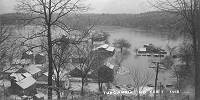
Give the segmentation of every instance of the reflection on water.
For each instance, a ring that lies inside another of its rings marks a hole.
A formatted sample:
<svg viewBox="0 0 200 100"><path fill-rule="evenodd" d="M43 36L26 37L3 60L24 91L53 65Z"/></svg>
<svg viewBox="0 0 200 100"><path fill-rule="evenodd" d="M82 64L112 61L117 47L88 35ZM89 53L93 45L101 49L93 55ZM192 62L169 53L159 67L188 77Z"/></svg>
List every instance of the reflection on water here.
<svg viewBox="0 0 200 100"><path fill-rule="evenodd" d="M153 74L154 72L154 70L147 67L151 66L151 62L153 58L152 57L140 56L136 56L136 54L135 52L137 48L139 48L143 47L144 44L151 43L156 46L165 49L166 47L166 45L174 46L178 46L177 45L182 42L181 41L180 39L174 40L170 40L165 37L157 35L156 36L151 34L150 32L149 35L146 31L144 34L144 31L139 31L135 29L128 28L114 27L98 27L98 29L102 30L109 33L110 34L110 38L109 39L111 43L116 39L120 39L121 38L125 39L131 43L131 47L130 49L131 55L123 62L122 66L127 67L138 67L144 70L151 70ZM159 73L160 76L158 81L165 81L168 79L169 73ZM119 76L123 78L122 83L128 83L126 82L130 80L128 80L127 76ZM125 78L127 81L124 81ZM153 76L153 78L152 81L154 78ZM157 60L159 60L158 58Z"/></svg>

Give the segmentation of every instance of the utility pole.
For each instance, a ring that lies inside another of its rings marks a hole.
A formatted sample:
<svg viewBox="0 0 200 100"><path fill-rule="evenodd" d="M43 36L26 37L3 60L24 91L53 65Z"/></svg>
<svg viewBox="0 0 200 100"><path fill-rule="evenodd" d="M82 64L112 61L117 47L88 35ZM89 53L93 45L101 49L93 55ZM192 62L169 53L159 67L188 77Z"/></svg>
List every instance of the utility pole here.
<svg viewBox="0 0 200 100"><path fill-rule="evenodd" d="M154 100L156 100L156 96L157 84L158 76L159 66L159 62L155 62L156 64L156 73L155 84L155 88L154 92L155 90L154 96Z"/></svg>
<svg viewBox="0 0 200 100"><path fill-rule="evenodd" d="M155 62L155 61L151 63L153 63L157 66L155 67L148 67L151 68L156 68L156 72L155 83L155 87L154 90L155 88L154 92L155 90L154 95L154 100L156 100L156 95L157 85L158 75L159 69L163 69L158 66L162 63L160 62L161 60L161 52L159 50L159 53L160 61ZM152 50L149 51L154 54L154 51Z"/></svg>
<svg viewBox="0 0 200 100"><path fill-rule="evenodd" d="M154 90L155 88L154 92L155 90L154 95L154 100L156 100L156 96L157 84L158 77L159 71L159 69L166 69L159 66L161 63L159 62L151 62L153 63L157 66L155 67L148 67L151 68L156 68L156 75L155 80L155 84L154 88L155 86ZM161 91L160 90L160 92L161 92Z"/></svg>

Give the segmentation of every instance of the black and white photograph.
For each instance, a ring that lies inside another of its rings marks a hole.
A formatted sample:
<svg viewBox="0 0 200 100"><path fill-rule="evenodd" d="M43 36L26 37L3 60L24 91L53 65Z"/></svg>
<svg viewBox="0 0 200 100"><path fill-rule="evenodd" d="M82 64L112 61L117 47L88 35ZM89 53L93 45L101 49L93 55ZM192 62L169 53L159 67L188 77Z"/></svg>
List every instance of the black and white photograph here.
<svg viewBox="0 0 200 100"><path fill-rule="evenodd" d="M0 0L0 100L200 100L200 0Z"/></svg>

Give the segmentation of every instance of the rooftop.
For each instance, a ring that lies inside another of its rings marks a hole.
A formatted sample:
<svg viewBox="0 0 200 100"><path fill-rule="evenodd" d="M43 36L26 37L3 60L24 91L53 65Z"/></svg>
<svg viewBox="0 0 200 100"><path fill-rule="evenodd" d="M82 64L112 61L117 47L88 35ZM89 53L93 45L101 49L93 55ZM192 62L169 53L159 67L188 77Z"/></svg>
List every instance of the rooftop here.
<svg viewBox="0 0 200 100"><path fill-rule="evenodd" d="M25 89L33 85L36 81L33 77L28 77L24 79L15 83L18 85L23 89Z"/></svg>
<svg viewBox="0 0 200 100"><path fill-rule="evenodd" d="M26 70L31 74L32 74L32 75L37 73L41 71L41 69L36 66L38 65L31 65L24 68Z"/></svg>
<svg viewBox="0 0 200 100"><path fill-rule="evenodd" d="M147 51L146 48L139 48L138 51Z"/></svg>
<svg viewBox="0 0 200 100"><path fill-rule="evenodd" d="M19 81L25 78L21 73L13 73L9 76L11 76L15 78L14 80L18 82Z"/></svg>

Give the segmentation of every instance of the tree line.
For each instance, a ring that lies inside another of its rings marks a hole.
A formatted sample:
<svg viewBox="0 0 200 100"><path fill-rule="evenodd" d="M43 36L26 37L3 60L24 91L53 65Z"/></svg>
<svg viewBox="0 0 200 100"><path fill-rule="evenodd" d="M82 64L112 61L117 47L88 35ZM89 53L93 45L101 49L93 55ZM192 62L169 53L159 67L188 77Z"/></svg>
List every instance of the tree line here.
<svg viewBox="0 0 200 100"><path fill-rule="evenodd" d="M149 30L168 31L180 31L181 29L182 22L180 22L180 16L166 12L160 11L153 11L155 12L150 12L138 14L78 14L78 16L76 14L73 14L63 17L63 21L70 23L70 20L77 19L77 17L78 17L78 21L84 24L92 23L96 25L109 26L118 26L132 28L139 28L145 30ZM37 14L31 15L31 16L26 14L16 13L9 13L11 14L7 14L1 15L1 19L7 24L23 24L24 22L23 20L19 20L19 19L37 16ZM33 24L38 24L38 20L33 22L31 23Z"/></svg>

